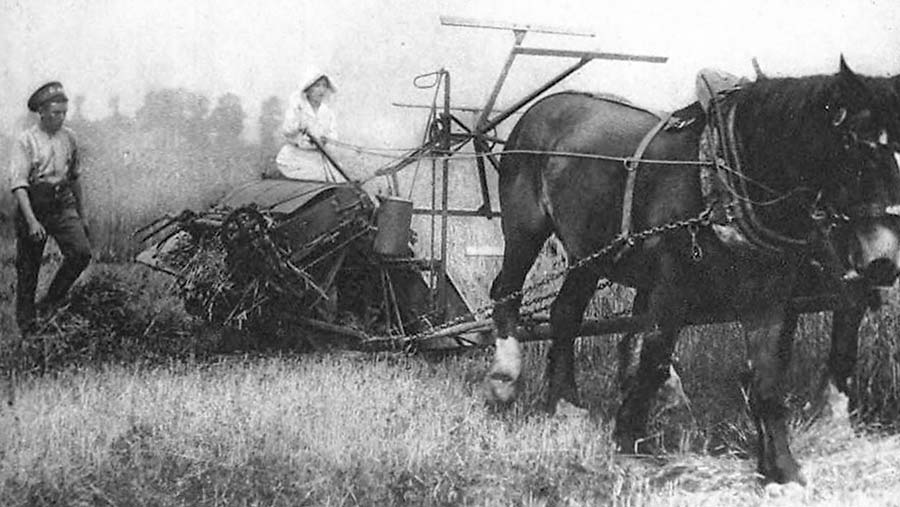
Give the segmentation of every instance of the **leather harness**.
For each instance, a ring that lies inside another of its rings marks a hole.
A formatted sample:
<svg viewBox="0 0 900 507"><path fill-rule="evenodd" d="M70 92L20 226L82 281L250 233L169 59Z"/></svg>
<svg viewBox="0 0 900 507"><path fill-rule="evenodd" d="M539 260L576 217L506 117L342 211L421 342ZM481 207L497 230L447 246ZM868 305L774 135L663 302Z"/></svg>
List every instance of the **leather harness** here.
<svg viewBox="0 0 900 507"><path fill-rule="evenodd" d="M772 253L780 253L787 249L798 249L810 246L810 239L791 237L778 232L764 225L755 212L753 204L749 200L749 194L746 178L742 177L744 173L741 161L741 144L739 139L735 134L734 123L737 109L733 105L729 108L725 124L718 128L720 141L723 145L724 154L731 170L715 169L718 176L725 184L730 202L725 203L726 213L746 239L748 244L756 249Z"/></svg>
<svg viewBox="0 0 900 507"><path fill-rule="evenodd" d="M784 235L764 225L757 216L748 198L747 182L743 176L740 142L734 132L735 106L728 107L726 116L722 114L717 101L711 107L707 128L715 130L717 140L707 156L715 162L715 167L702 169L714 172L712 178L719 180L725 189L725 202L714 203L719 209L718 215L724 215L725 224L713 224L717 235L727 244L741 244L759 251L778 254L787 249L804 248L810 246L810 238L797 238ZM627 239L632 232L634 197L638 169L648 147L658 135L670 123L673 116L672 112L659 115L659 120L644 136L631 157L627 158L624 163L627 174L623 196L620 237ZM720 167L724 162L731 170ZM724 160L717 155L721 149ZM704 195L705 200L711 200L710 196Z"/></svg>
<svg viewBox="0 0 900 507"><path fill-rule="evenodd" d="M658 134L668 123L672 115L671 111L661 116L657 124L646 133L632 156L625 161L625 167L627 172L627 176L623 200L623 209L620 233L622 237L626 237L631 233L632 223L632 214L634 195L634 191L638 168L645 151Z"/></svg>

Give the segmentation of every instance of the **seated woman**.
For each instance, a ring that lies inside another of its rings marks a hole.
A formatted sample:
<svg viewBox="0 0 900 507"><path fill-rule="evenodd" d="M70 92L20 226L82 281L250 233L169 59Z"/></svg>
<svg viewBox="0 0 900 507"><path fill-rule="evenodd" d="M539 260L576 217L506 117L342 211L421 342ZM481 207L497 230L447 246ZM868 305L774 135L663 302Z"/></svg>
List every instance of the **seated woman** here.
<svg viewBox="0 0 900 507"><path fill-rule="evenodd" d="M328 139L336 139L335 116L327 104L327 100L336 90L331 80L323 73L316 70L310 70L301 84L300 88L290 96L282 127L282 133L286 140L275 159L282 177L296 179L326 181L338 181L340 177L321 152L309 138L314 137L323 147Z"/></svg>

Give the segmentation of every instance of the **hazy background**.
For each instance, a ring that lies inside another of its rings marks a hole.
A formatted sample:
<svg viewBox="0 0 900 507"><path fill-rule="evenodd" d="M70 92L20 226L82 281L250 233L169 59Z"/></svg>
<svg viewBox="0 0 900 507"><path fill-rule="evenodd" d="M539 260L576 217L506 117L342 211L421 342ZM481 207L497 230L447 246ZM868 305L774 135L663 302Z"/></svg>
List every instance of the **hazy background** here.
<svg viewBox="0 0 900 507"><path fill-rule="evenodd" d="M453 105L481 105L488 95L514 39L510 31L440 26L440 14L502 21L557 25L596 31L593 39L528 34L525 45L575 48L667 56L668 64L595 61L557 86L618 94L655 109L672 109L691 101L696 70L715 66L739 75L752 75L751 57L756 56L768 75L798 75L836 72L840 53L857 72L880 75L900 73L900 11L895 0L664 1L394 0L265 1L87 0L0 1L0 167L6 172L9 144L19 129L35 120L25 109L25 101L34 88L51 79L62 80L71 99L69 123L82 142L89 212L99 234L98 243L112 254L127 247L117 243L136 225L163 212L208 205L239 182L254 178L277 151L281 140L275 135L284 103L308 65L318 66L331 75L339 90L334 102L342 140L362 148L400 149L417 145L421 141L427 110L394 107L391 102L430 104L434 90L413 87L414 76L446 67L452 74ZM520 56L497 103L507 105L573 62L569 59ZM454 162L452 205L460 207L480 205L472 170L470 158ZM478 232L469 220L458 223L454 235L466 246L499 245L495 220ZM365 177L391 159L351 150L340 154L354 176ZM412 193L421 207L432 182L427 170L420 170L411 193L412 169L403 175L403 194ZM4 191L0 202L9 210L9 193ZM373 191L383 191L385 182L373 181ZM485 267L484 287L495 267Z"/></svg>
<svg viewBox="0 0 900 507"><path fill-rule="evenodd" d="M262 101L271 96L288 97L306 65L317 65L333 75L341 93L335 104L341 116L342 136L349 140L392 146L417 140L417 112L391 108L391 101L429 100L430 94L411 87L412 76L445 66L453 74L454 103L477 104L484 101L506 55L513 35L508 31L441 27L440 14L588 28L598 32L594 39L528 35L526 43L571 46L669 56L668 65L595 62L560 86L593 89L620 94L657 108L672 108L689 100L695 71L704 66L718 66L739 74L751 73L750 58L756 55L767 72L780 75L832 72L842 51L857 71L877 74L900 73L900 10L892 0L726 1L539 1L331 0L198 1L158 0L58 0L26 1L2 0L0 13L0 73L4 92L0 97L0 129L8 132L25 109L23 103L32 89L49 79L62 79L71 95L85 95L84 116L93 120L110 114L109 97L119 95L122 113L134 114L148 91L163 88L187 88L212 99L230 91L240 97L247 116L245 137L256 139L255 123ZM506 96L511 99L569 62L543 57L524 57L512 70Z"/></svg>

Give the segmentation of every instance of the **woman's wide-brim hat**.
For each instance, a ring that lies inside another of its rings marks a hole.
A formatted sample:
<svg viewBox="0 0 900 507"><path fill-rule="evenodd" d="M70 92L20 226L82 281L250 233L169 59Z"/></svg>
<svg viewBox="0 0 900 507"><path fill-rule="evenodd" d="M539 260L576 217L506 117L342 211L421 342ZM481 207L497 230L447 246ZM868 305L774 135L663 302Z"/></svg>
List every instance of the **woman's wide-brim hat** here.
<svg viewBox="0 0 900 507"><path fill-rule="evenodd" d="M27 104L28 109L33 112L37 112L44 104L52 102L67 102L68 99L60 82L54 81L45 84L38 88L29 98Z"/></svg>

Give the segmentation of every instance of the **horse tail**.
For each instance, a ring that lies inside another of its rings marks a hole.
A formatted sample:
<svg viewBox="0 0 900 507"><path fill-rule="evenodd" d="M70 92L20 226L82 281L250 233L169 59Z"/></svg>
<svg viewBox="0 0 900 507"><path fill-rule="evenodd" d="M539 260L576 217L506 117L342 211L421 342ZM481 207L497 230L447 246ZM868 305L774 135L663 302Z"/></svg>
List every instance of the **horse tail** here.
<svg viewBox="0 0 900 507"><path fill-rule="evenodd" d="M600 95L574 91L563 91L543 97L528 108L513 128L507 140L498 168L500 183L501 211L503 207L504 191L514 194L505 196L508 201L515 200L517 206L524 206L524 212L529 212L531 220L537 223L539 215L549 220L551 213L550 206L545 196L544 181L543 175L550 162L550 153L556 150L561 139L560 124L571 124L568 118L561 122L560 111L571 109L582 110L584 102L607 102L634 108L627 100L611 95Z"/></svg>
<svg viewBox="0 0 900 507"><path fill-rule="evenodd" d="M508 137L498 168L498 185L501 214L501 225L505 241L503 265L491 288L491 297L497 300L520 288L527 273L553 229L551 217L544 203L543 170L548 161L547 147L541 144L541 133L544 127L542 114L535 114L533 105L517 123Z"/></svg>
<svg viewBox="0 0 900 507"><path fill-rule="evenodd" d="M550 148L543 143L542 135L541 116L533 113L536 103L523 116L513 129L508 137L498 168L500 204L503 222L514 221L516 227L533 234L542 236L541 242L549 235L549 215L543 199L543 170L547 165L549 156L545 153Z"/></svg>

